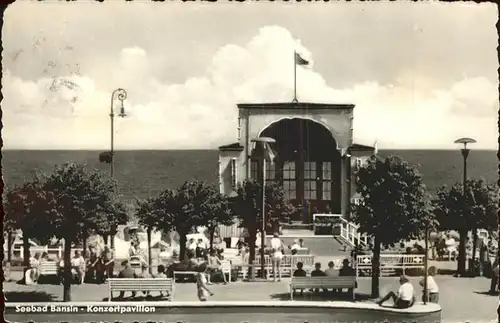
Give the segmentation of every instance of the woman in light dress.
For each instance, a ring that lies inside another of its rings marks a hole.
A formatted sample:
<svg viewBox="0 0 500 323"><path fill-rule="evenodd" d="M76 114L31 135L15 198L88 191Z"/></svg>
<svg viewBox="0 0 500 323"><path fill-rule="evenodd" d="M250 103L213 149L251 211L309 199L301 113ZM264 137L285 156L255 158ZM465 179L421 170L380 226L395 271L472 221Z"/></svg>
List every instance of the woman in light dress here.
<svg viewBox="0 0 500 323"><path fill-rule="evenodd" d="M206 271L207 269L207 263L203 263L198 266L198 273L196 277L197 279L196 283L197 285L197 294L200 301L207 301L208 296L213 296L214 294L209 290L207 285L208 283Z"/></svg>
<svg viewBox="0 0 500 323"><path fill-rule="evenodd" d="M281 261L283 257L283 243L279 237L279 233L274 233L274 237L271 239L272 267L273 271L274 281L276 281L277 277L276 277L278 273L278 281L281 281Z"/></svg>

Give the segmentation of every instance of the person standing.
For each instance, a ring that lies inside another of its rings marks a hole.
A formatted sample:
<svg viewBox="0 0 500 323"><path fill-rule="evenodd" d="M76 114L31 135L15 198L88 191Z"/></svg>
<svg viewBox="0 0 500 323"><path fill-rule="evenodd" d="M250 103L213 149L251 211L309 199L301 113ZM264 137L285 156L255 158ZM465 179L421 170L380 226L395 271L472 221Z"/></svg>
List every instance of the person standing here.
<svg viewBox="0 0 500 323"><path fill-rule="evenodd" d="M107 246L104 246L101 257L102 261L102 265L104 273L103 277L103 281L104 281L108 278L112 278L114 275L114 263L115 259L114 259L112 250Z"/></svg>
<svg viewBox="0 0 500 323"><path fill-rule="evenodd" d="M498 256L493 263L492 266L492 271L490 288L489 292L491 293L495 293L496 292L498 288L499 274L499 265Z"/></svg>
<svg viewBox="0 0 500 323"><path fill-rule="evenodd" d="M277 278L277 273L278 275L278 282L281 281L281 261L283 257L283 244L281 240L278 233L274 233L274 235L271 241L272 266L273 272L274 282Z"/></svg>

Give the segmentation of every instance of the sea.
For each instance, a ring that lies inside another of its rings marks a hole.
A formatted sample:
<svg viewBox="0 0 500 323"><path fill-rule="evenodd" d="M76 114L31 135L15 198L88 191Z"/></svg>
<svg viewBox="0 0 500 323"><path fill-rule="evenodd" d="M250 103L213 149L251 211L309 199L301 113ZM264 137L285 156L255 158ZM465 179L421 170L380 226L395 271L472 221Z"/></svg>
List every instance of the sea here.
<svg viewBox="0 0 500 323"><path fill-rule="evenodd" d="M120 193L124 200L142 199L153 196L165 189L180 187L186 180L199 180L216 185L218 181L218 150L129 150L115 152L115 177L118 182ZM37 171L49 172L57 165L69 162L86 163L89 169L98 169L109 173L109 165L100 163L98 158L100 151L82 150L2 150L2 168L4 181L7 188L13 185L18 185L31 178L33 173ZM434 193L443 185L450 186L457 182L461 182L463 174L463 161L460 151L456 150L379 150L379 155L383 157L394 155L401 157L410 164L417 166L430 193ZM468 177L477 179L481 178L490 183L495 184L498 179L498 162L495 150L471 150L468 160Z"/></svg>

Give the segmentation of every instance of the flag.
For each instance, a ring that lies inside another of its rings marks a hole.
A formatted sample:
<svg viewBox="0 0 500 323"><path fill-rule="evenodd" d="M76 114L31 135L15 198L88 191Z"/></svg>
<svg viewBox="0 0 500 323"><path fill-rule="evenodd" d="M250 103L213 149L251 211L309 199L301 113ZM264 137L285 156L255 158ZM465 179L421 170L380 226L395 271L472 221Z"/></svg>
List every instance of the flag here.
<svg viewBox="0 0 500 323"><path fill-rule="evenodd" d="M107 151L99 154L99 162L109 164L112 162L113 156L112 152L108 151Z"/></svg>
<svg viewBox="0 0 500 323"><path fill-rule="evenodd" d="M303 65L308 65L309 63L310 62L302 58L299 54L295 52L295 61L296 65L305 66Z"/></svg>

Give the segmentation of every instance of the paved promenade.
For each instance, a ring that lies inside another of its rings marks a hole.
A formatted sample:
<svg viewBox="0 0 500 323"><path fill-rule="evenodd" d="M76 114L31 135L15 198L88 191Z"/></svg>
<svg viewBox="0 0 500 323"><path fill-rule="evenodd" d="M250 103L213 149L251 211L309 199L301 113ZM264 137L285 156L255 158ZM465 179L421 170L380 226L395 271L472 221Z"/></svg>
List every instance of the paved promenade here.
<svg viewBox="0 0 500 323"><path fill-rule="evenodd" d="M496 319L496 310L498 303L498 297L485 294L489 286L489 281L484 278L454 278L450 276L438 276L436 280L440 288L440 304L443 310L442 315L444 322L490 322ZM210 300L215 301L253 301L276 300L289 300L289 292L288 285L289 279L281 282L237 282L226 285L213 285L212 289L215 294ZM10 282L6 282L3 287L9 301L16 302L22 301L34 302L62 301L62 286L44 285L25 286ZM96 285L87 284L72 286L72 301L98 301L107 300L108 294L107 285ZM196 287L194 283L187 283L183 284L177 284L174 296L174 301L190 301L197 302ZM370 278L359 278L357 293L359 299L366 300L366 296L370 291ZM397 278L381 278L381 293L386 293L391 290L396 291L398 286ZM421 293L417 278L410 278L417 292ZM321 300L321 296L305 296L302 300Z"/></svg>

